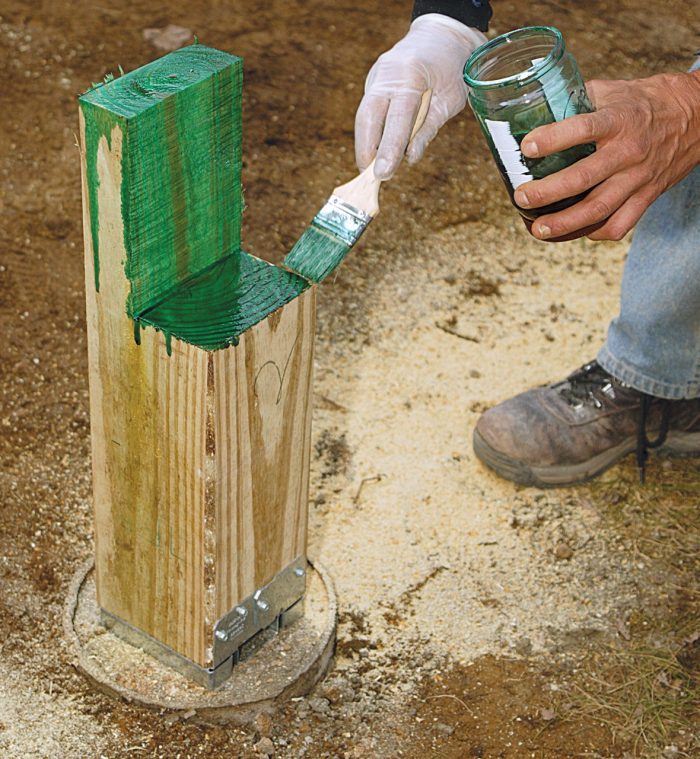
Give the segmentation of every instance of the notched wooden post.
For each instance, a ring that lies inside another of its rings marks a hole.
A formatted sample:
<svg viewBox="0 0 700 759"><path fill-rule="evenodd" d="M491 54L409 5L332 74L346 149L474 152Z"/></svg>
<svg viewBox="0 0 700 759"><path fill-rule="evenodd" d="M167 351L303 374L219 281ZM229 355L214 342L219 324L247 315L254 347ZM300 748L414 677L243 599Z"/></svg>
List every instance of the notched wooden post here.
<svg viewBox="0 0 700 759"><path fill-rule="evenodd" d="M195 44L87 92L80 100L85 256L93 464L97 592L104 619L116 631L211 688L227 678L241 645L297 603L304 595L315 295L304 280L240 250L242 59Z"/></svg>

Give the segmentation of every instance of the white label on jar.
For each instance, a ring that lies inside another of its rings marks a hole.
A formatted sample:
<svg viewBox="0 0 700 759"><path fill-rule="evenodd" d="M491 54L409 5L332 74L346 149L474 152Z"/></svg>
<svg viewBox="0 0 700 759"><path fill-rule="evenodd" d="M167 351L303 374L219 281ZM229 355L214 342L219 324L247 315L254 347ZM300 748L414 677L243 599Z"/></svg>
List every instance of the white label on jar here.
<svg viewBox="0 0 700 759"><path fill-rule="evenodd" d="M516 189L522 184L533 179L525 162L518 143L513 136L508 122L484 119L486 125L512 187Z"/></svg>

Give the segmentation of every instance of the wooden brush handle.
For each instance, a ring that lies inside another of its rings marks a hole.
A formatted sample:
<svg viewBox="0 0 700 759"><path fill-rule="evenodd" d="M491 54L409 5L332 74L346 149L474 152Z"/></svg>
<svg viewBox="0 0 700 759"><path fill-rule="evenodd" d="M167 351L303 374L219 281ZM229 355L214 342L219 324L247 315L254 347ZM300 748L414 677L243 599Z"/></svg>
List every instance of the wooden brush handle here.
<svg viewBox="0 0 700 759"><path fill-rule="evenodd" d="M379 212L379 190L383 180L377 179L374 173L375 158L359 175L349 182L335 189L333 195L341 198L348 203L373 217ZM409 144L424 123L430 105L432 90L428 89L423 93L421 101L409 139Z"/></svg>
<svg viewBox="0 0 700 759"><path fill-rule="evenodd" d="M432 95L432 89L428 89L423 93L420 105L409 140L410 143L424 123L430 106Z"/></svg>

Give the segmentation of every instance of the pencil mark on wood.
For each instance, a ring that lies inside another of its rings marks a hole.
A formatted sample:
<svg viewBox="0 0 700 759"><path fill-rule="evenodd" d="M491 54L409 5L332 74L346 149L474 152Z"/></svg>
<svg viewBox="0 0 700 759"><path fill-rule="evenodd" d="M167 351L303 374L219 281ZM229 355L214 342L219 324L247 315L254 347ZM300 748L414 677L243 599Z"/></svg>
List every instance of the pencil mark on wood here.
<svg viewBox="0 0 700 759"><path fill-rule="evenodd" d="M257 372L254 379L253 388L255 397L259 398L257 387L258 380L263 371L267 366L271 366L275 371L278 377L279 387L275 402L275 405L279 405L283 392L284 382L290 362L300 335L297 335L281 372L276 361L270 360L264 362Z"/></svg>

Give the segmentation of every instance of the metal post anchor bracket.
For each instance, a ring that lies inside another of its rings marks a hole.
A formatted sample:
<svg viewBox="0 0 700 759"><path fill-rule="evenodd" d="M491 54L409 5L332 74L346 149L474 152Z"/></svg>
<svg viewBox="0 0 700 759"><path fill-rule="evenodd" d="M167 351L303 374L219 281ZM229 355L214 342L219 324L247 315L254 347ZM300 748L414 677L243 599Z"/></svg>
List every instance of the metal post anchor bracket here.
<svg viewBox="0 0 700 759"><path fill-rule="evenodd" d="M276 632L290 625L303 614L303 599L306 589L307 561L305 557L299 557L282 570L266 585L258 589L215 623L212 644L212 667L203 667L178 653L145 633L108 612L101 610L102 625L133 646L141 648L147 653L185 676L209 689L216 689L232 675L233 667L239 661L242 647L262 631L270 627Z"/></svg>
<svg viewBox="0 0 700 759"><path fill-rule="evenodd" d="M299 557L281 571L266 585L256 590L248 597L242 601L230 612L218 620L214 628L214 637L212 659L215 667L227 659L254 635L276 623L279 617L303 597L306 587L306 557Z"/></svg>

